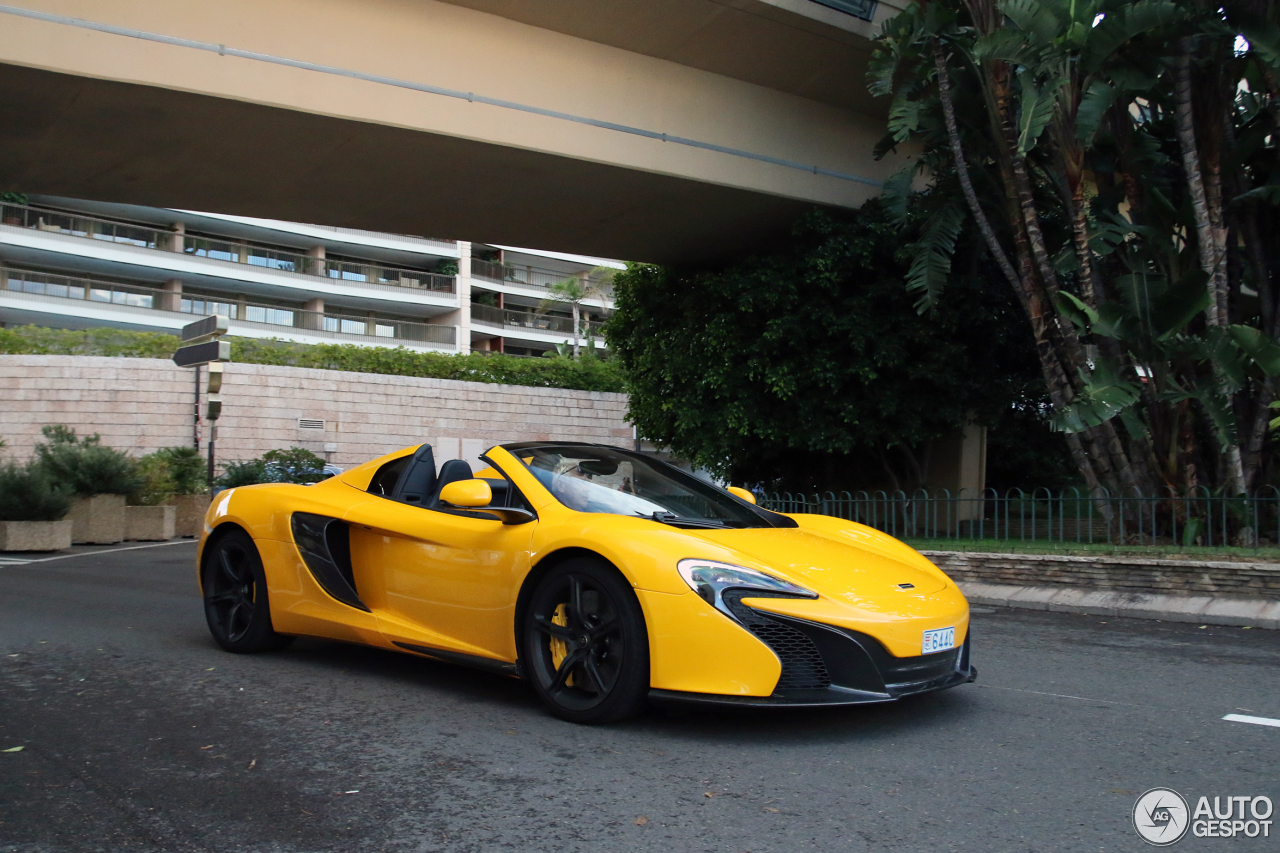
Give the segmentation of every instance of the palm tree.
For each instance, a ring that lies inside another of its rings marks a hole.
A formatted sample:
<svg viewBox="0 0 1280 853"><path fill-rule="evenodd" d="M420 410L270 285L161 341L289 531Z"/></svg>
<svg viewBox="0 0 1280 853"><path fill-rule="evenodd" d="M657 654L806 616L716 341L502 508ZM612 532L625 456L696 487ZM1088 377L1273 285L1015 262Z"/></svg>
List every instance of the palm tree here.
<svg viewBox="0 0 1280 853"><path fill-rule="evenodd" d="M1280 118L1280 5L1251 0L926 0L887 23L871 65L871 92L894 97L882 152L913 139L924 143L920 158L887 184L890 208L908 216L908 197L916 169L931 178L934 191L913 199L927 217L908 280L924 309L932 309L950 272L950 255L969 219L1027 313L1048 392L1082 476L1093 491L1150 493L1157 486L1190 488L1215 482L1229 493L1241 492L1259 477L1270 402L1280 377L1280 289L1276 285L1280 157L1270 133ZM1246 288L1258 291L1258 308L1240 299Z"/></svg>
<svg viewBox="0 0 1280 853"><path fill-rule="evenodd" d="M539 303L539 311L544 311L556 304L570 304L573 321L573 330L572 353L574 358L579 358L581 332L580 332L582 308L588 299L599 299L602 312L606 310L607 290L615 272L612 268L596 267L585 277L571 276L557 282L548 288L548 296Z"/></svg>

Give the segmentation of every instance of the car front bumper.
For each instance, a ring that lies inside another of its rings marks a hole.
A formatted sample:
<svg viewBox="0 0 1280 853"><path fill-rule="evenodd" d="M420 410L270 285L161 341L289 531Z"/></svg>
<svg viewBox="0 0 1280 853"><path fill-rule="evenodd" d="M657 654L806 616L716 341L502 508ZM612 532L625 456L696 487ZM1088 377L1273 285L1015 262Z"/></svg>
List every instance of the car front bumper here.
<svg viewBox="0 0 1280 853"><path fill-rule="evenodd" d="M909 657L893 657L880 642L868 634L773 613L766 614L740 605L734 608L747 628L770 647L783 663L782 675L771 696L726 695L655 689L650 691L650 699L659 704L694 704L745 707L805 707L893 702L908 696L937 691L974 681L978 675L970 660L971 632L960 647L939 653Z"/></svg>

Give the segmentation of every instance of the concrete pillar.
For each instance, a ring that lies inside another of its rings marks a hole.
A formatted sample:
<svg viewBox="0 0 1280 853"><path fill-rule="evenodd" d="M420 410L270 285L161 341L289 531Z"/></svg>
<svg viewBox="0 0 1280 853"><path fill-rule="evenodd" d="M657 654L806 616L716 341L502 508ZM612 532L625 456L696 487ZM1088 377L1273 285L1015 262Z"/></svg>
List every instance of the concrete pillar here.
<svg viewBox="0 0 1280 853"><path fill-rule="evenodd" d="M457 319L457 344L459 353L469 353L471 349L470 333L471 319L471 243L466 241L458 241L457 245L459 250L458 273L455 279L459 309Z"/></svg>
<svg viewBox="0 0 1280 853"><path fill-rule="evenodd" d="M177 279L169 279L160 286L166 294L159 297L160 304L156 306L160 309L175 312L181 311L181 304L182 282Z"/></svg>
<svg viewBox="0 0 1280 853"><path fill-rule="evenodd" d="M471 243L463 241L457 241L459 251L458 272L455 278L455 287L459 308L427 319L428 325L452 325L456 329L457 352L462 353L469 353L471 349L470 333L471 323Z"/></svg>
<svg viewBox="0 0 1280 853"><path fill-rule="evenodd" d="M178 222L171 225L173 236L170 238L171 242L171 250L178 253L185 253L185 227L184 223Z"/></svg>
<svg viewBox="0 0 1280 853"><path fill-rule="evenodd" d="M316 263L310 265L304 272L310 274L322 276L326 275L325 266L323 262L326 256L324 246L320 245L307 250L306 257L317 259Z"/></svg>
<svg viewBox="0 0 1280 853"><path fill-rule="evenodd" d="M963 521L974 520L982 516L981 494L985 488L987 429L970 419L962 428L935 441L931 448L927 488L931 491L946 490L951 498L966 498L956 504L954 520Z"/></svg>
<svg viewBox="0 0 1280 853"><path fill-rule="evenodd" d="M303 311L315 313L303 313L294 325L302 328L317 330L322 330L324 326L323 321L323 313L325 309L324 298L317 297L308 300L304 303Z"/></svg>

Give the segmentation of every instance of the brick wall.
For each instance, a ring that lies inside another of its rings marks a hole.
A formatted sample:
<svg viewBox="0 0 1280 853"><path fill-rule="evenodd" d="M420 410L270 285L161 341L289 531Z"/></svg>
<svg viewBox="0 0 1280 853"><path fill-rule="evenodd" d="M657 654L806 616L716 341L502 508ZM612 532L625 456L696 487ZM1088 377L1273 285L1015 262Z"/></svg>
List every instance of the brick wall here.
<svg viewBox="0 0 1280 853"><path fill-rule="evenodd" d="M1131 557L1044 555L1021 555L924 551L926 556L955 580L1026 586L1063 586L1112 591L1182 595L1219 595L1260 596L1280 600L1280 565L1262 563L1193 561Z"/></svg>
<svg viewBox="0 0 1280 853"><path fill-rule="evenodd" d="M327 456L333 462L346 468L401 447L428 442L437 448L437 459L462 458L471 461L493 444L524 440L552 439L632 446L632 428L625 421L626 395L235 363L226 365L217 441L218 459L249 459L276 447L303 446ZM28 458L45 424L67 424L82 434L100 433L104 444L140 455L164 446L189 445L193 442L194 373L165 360L70 356L0 355L0 433L8 459ZM298 420L324 421L323 429L300 429Z"/></svg>

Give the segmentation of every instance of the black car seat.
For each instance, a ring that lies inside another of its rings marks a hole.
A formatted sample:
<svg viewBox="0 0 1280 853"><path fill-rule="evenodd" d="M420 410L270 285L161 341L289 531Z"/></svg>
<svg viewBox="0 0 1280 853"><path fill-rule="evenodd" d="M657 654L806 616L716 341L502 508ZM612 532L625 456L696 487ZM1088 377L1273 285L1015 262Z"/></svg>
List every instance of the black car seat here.
<svg viewBox="0 0 1280 853"><path fill-rule="evenodd" d="M447 484L459 481L473 479L473 474L470 465L464 460L453 459L445 462L441 467L435 486L434 493L429 505L434 509L440 506L440 493Z"/></svg>
<svg viewBox="0 0 1280 853"><path fill-rule="evenodd" d="M411 504L426 505L437 490L437 476L432 447L425 443L412 455L412 460L397 482L392 499Z"/></svg>

